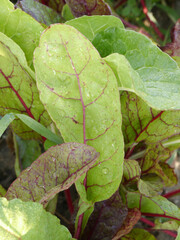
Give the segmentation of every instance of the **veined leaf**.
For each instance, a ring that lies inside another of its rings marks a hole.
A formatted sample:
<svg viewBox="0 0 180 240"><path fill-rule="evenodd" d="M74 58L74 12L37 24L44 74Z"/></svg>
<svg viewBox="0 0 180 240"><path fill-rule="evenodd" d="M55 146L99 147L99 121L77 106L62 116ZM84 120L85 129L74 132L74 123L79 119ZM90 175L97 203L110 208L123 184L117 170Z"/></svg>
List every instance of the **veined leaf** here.
<svg viewBox="0 0 180 240"><path fill-rule="evenodd" d="M99 155L92 147L83 144L77 143L65 143L67 144L57 145L52 147L40 156L37 160L33 162L31 166L24 170L20 175L11 185L8 190L6 194L7 199L19 198L25 201L36 201L41 203L46 207L47 202L53 198L56 194L68 188L83 174L94 164L97 159Z"/></svg>
<svg viewBox="0 0 180 240"><path fill-rule="evenodd" d="M123 178L124 184L127 184L128 182L132 183L134 181L140 180L139 179L141 175L141 170L139 165L137 161L133 160L128 160L130 159L124 161L123 175L124 179Z"/></svg>
<svg viewBox="0 0 180 240"><path fill-rule="evenodd" d="M161 196L147 197L141 195L140 193L136 192L128 192L126 196L127 202L129 208L136 208L134 207L141 209L141 213L147 216L153 216L153 214L157 217L159 216L167 218L169 218L180 221L180 209L174 204L165 198Z"/></svg>
<svg viewBox="0 0 180 240"><path fill-rule="evenodd" d="M132 67L136 71L136 75L140 77L142 81L144 86L139 85L139 83L135 88L133 84L132 89L143 97L147 101L150 106L156 109L163 110L180 109L180 70L176 62L172 59L166 54L161 51L152 41L143 35L134 31L124 29L115 27L111 27L101 32L96 35L92 42L99 52L102 57L106 57L112 53L118 53L124 55L127 59ZM118 60L117 55L108 56L110 57L108 59L113 61L113 68L116 68L115 75L122 75L121 71L118 68L122 60L121 56ZM137 76L134 84L138 83ZM120 79L124 82L126 77ZM143 92L137 92L140 90ZM137 86L138 91L136 89Z"/></svg>
<svg viewBox="0 0 180 240"><path fill-rule="evenodd" d="M44 24L48 26L53 23L55 23L62 22L62 18L61 18L60 14L59 14L54 10L50 8L49 7L42 4L37 1L33 0L19 0L17 4L15 5L30 15L39 22Z"/></svg>
<svg viewBox="0 0 180 240"><path fill-rule="evenodd" d="M23 239L30 240L34 239L43 240L54 240L63 239L70 240L73 238L67 228L60 224L59 219L43 209L42 205L38 203L30 202L23 202L19 199L15 199L10 201L4 198L0 198L0 240L8 240Z"/></svg>
<svg viewBox="0 0 180 240"><path fill-rule="evenodd" d="M48 126L52 122L49 116L39 98L39 93L37 89L35 81L32 77L33 73L27 65L26 59L22 50L15 42L2 33L0 33L0 90L1 88L0 95L1 99L0 114L2 116L9 113L21 113L26 114L30 117L42 123L43 125ZM41 136L36 133L23 124L20 120L15 119L12 124L13 130L20 136L25 139L32 138L41 139ZM12 120L9 114L9 121L5 123L8 124ZM1 119L1 122L8 119L4 118L5 119Z"/></svg>
<svg viewBox="0 0 180 240"><path fill-rule="evenodd" d="M116 17L112 16L81 16L83 17L72 19L74 20L67 21L65 24L69 25L74 27L91 41L93 40L97 33L98 33L110 27L113 27L124 28L124 26L120 19Z"/></svg>
<svg viewBox="0 0 180 240"><path fill-rule="evenodd" d="M85 15L89 15L87 16L94 15L111 15L111 10L107 3L106 3L102 0L87 0L84 2L83 2L79 0L66 0L66 2L69 6L70 7L72 12L75 17L79 17Z"/></svg>
<svg viewBox="0 0 180 240"><path fill-rule="evenodd" d="M57 24L52 26L42 34L39 47L35 50L35 58L34 62L36 71L37 83L40 92L40 97L45 106L61 133L65 142L78 142L85 143L93 147L101 154L95 166L88 171L86 180L87 198L93 202L100 201L109 198L117 189L120 183L122 175L123 153L123 139L121 131L121 124L120 103L119 99L116 79L112 71L87 39L73 27L61 24ZM79 192L85 187L81 183L85 180L81 178L76 185Z"/></svg>
<svg viewBox="0 0 180 240"><path fill-rule="evenodd" d="M24 52L29 66L33 69L33 63L32 63L34 48L38 45L39 41L40 35L44 29L40 24L29 15L19 9L14 9L14 7L12 3L8 0L1 0L0 17L0 32L2 32L16 42L21 48Z"/></svg>

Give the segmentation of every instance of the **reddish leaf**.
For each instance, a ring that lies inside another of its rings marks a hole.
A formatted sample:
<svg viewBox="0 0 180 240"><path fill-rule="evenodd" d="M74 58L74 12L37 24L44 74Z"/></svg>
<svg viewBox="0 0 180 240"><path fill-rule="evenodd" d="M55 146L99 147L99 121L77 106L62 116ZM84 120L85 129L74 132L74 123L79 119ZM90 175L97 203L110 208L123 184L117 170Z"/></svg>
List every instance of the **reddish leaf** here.
<svg viewBox="0 0 180 240"><path fill-rule="evenodd" d="M135 208L133 209L129 209L128 211L128 215L127 215L125 220L124 221L122 226L115 236L114 236L112 240L116 240L121 239L119 238L127 234L131 231L133 227L139 220L141 216L141 213L139 209Z"/></svg>
<svg viewBox="0 0 180 240"><path fill-rule="evenodd" d="M65 4L65 1L63 0L35 0L55 10L60 13L61 13L62 9Z"/></svg>
<svg viewBox="0 0 180 240"><path fill-rule="evenodd" d="M94 164L97 159L99 155L94 148L83 144L77 143L65 143L65 144L54 146L40 156L37 160L33 162L31 166L22 172L18 178L12 183L7 192L6 197L8 199L19 198L25 201L38 201L45 205L51 199L59 192L64 190L68 188L84 173Z"/></svg>
<svg viewBox="0 0 180 240"><path fill-rule="evenodd" d="M111 15L111 11L109 6L102 0L82 0L84 1L76 0L66 0L66 2L69 6L70 7L72 12L75 17L79 17L85 15L91 16L92 15Z"/></svg>
<svg viewBox="0 0 180 240"><path fill-rule="evenodd" d="M95 204L95 209L90 218L84 232L82 239L85 240L91 240L89 239L95 240L112 239L112 238L116 233L122 225L125 218L126 218L128 210L127 209L122 203L120 196L118 192L117 192L109 199Z"/></svg>

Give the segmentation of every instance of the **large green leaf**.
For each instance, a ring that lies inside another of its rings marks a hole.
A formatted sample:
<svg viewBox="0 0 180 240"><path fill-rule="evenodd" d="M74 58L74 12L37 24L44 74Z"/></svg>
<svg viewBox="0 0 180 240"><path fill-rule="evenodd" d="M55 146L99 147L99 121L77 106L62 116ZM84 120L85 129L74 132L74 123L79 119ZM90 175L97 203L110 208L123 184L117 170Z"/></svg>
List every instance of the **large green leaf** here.
<svg viewBox="0 0 180 240"><path fill-rule="evenodd" d="M112 53L118 53L124 55L127 59L132 67L136 72L137 76L133 76L131 82L134 82L135 87L132 84L132 90L135 91L145 99L151 107L161 110L180 109L180 70L176 62L170 58L167 54L163 53L152 41L143 35L139 33L133 31L115 27L111 27L101 32L97 33L95 37L92 42L99 52L102 57L106 57ZM118 77L119 77L123 74L122 70L123 66L121 66L122 57L116 54L108 58L108 63L113 65L113 69ZM127 73L126 76L122 77L123 84L126 84L126 81L130 81L127 77ZM143 85L141 86L139 78L141 78ZM130 68L130 65L125 68ZM126 63L123 61L123 65ZM129 70L133 73L131 69ZM120 85L120 86L122 90L122 86ZM142 91L141 93L138 91Z"/></svg>
<svg viewBox="0 0 180 240"><path fill-rule="evenodd" d="M26 59L24 54L21 48L12 40L2 33L0 33L0 90L1 88L0 94L1 102L0 111L0 115L4 115L10 113L21 113L26 114L30 117L36 120L46 126L50 124L51 120L39 98L39 93L34 79L33 78L34 74L31 70L27 65ZM34 138L41 139L40 135L34 132L20 121L21 120L16 119L12 124L14 130L17 134L23 138ZM11 117L8 119L8 123L12 120Z"/></svg>
<svg viewBox="0 0 180 240"><path fill-rule="evenodd" d="M37 160L33 162L31 166L24 170L20 175L11 185L8 190L6 194L7 199L19 198L25 201L38 201L46 206L47 202L53 198L57 193L64 190L68 188L83 174L94 164L97 159L99 155L94 148L83 144L77 143L67 143L59 145L53 146L40 156Z"/></svg>
<svg viewBox="0 0 180 240"><path fill-rule="evenodd" d="M32 62L33 58L33 53L35 48L38 44L39 42L39 38L41 33L44 29L40 24L29 15L19 9L14 9L14 7L12 3L8 0L1 0L0 15L0 32L2 32L12 39L21 47L24 52L27 59L28 65L32 67L33 68Z"/></svg>
<svg viewBox="0 0 180 240"><path fill-rule="evenodd" d="M60 130L65 142L78 142L85 143L92 146L100 153L100 157L96 165L87 173L86 186L88 199L94 202L109 198L118 188L122 175L123 151L123 139L121 131L121 124L120 103L119 99L116 79L112 71L87 39L73 27L61 24L57 24L52 26L42 34L39 47L35 50L35 66L38 88L41 90L40 97L50 115Z"/></svg>
<svg viewBox="0 0 180 240"><path fill-rule="evenodd" d="M32 202L23 202L19 199L15 199L10 201L4 198L0 198L0 240L16 240L20 239L25 240L57 240L61 239L64 240L69 240L73 238L67 228L60 224L59 219L44 210L41 204Z"/></svg>
<svg viewBox="0 0 180 240"><path fill-rule="evenodd" d="M91 41L93 40L96 34L110 27L113 27L124 28L123 24L122 23L119 18L112 16L82 16L84 17L76 18L74 19L66 22L67 25L70 25L74 27L79 31Z"/></svg>

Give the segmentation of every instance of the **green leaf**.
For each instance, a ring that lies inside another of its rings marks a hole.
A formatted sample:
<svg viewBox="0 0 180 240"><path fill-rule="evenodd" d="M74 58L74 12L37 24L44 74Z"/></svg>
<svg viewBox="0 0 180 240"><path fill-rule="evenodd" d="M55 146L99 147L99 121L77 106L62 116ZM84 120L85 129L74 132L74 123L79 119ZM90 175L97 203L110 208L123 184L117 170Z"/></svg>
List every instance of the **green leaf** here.
<svg viewBox="0 0 180 240"><path fill-rule="evenodd" d="M30 15L39 22L44 24L48 26L51 24L55 23L62 22L62 19L60 15L54 10L34 0L20 0L22 1L17 1L19 2L15 5Z"/></svg>
<svg viewBox="0 0 180 240"><path fill-rule="evenodd" d="M36 239L41 240L53 240L64 239L68 240L72 239L71 235L67 228L60 224L59 219L44 210L41 204L32 202L23 202L19 199L15 199L10 201L4 198L0 198L0 240L13 240L17 239L28 240Z"/></svg>
<svg viewBox="0 0 180 240"><path fill-rule="evenodd" d="M43 125L48 126L52 122L49 116L39 98L39 93L37 89L36 84L33 78L34 73L30 69L27 65L26 59L24 54L22 50L18 45L5 35L2 33L0 33L0 90L1 88L0 94L1 102L0 111L0 115L3 115L11 113L24 113L28 115L32 118L42 123ZM11 124L15 133L22 137L26 139L31 138L41 139L41 136L37 134L30 129L25 125L17 119ZM10 115L0 120L2 121L7 120L6 126L13 120Z"/></svg>
<svg viewBox="0 0 180 240"><path fill-rule="evenodd" d="M131 182L136 181L140 178L141 174L141 170L139 165L137 161L133 160L128 160L130 159L124 161L123 175L124 179L123 183L124 182L126 185L128 182L133 183Z"/></svg>
<svg viewBox="0 0 180 240"><path fill-rule="evenodd" d="M33 67L33 62L32 64L34 50L38 44L39 42L40 35L44 29L40 24L29 15L19 9L14 9L14 7L12 3L8 0L1 0L0 17L0 31L2 32L16 42L21 48L24 52L27 59L28 64L32 69Z"/></svg>
<svg viewBox="0 0 180 240"><path fill-rule="evenodd" d="M62 10L62 16L65 21L68 21L74 19L74 17L68 5L66 4L65 4Z"/></svg>
<svg viewBox="0 0 180 240"><path fill-rule="evenodd" d="M121 118L119 97L116 79L112 71L87 39L73 27L61 24L57 24L52 26L41 35L40 46L36 49L34 62L36 71L37 84L40 91L40 97L53 120L60 131L65 142L78 142L85 143L94 147L101 154L95 166L88 171L87 176L87 199L93 202L100 201L109 198L117 189L120 183L122 175L123 153L123 137L121 131ZM84 187L81 183L84 181L84 175L76 185L79 191Z"/></svg>
<svg viewBox="0 0 180 240"><path fill-rule="evenodd" d="M180 240L180 226L178 229L178 234L175 240Z"/></svg>
<svg viewBox="0 0 180 240"><path fill-rule="evenodd" d="M174 204L165 198L161 196L148 197L144 196L137 192L128 192L126 196L127 202L129 208L139 208L141 209L141 213L146 215L149 216L153 216L153 215L157 217L160 216L162 217L174 219L180 221L180 209Z"/></svg>
<svg viewBox="0 0 180 240"><path fill-rule="evenodd" d="M177 231L180 224L179 225L177 221L169 221L161 222L160 219L155 219L155 227L154 225L153 229L161 230L165 229L168 230Z"/></svg>
<svg viewBox="0 0 180 240"><path fill-rule="evenodd" d="M11 114L6 114L5 116L0 119L0 138L2 135L5 131L15 118L14 114L9 113Z"/></svg>
<svg viewBox="0 0 180 240"><path fill-rule="evenodd" d="M145 141L146 144L154 144L158 142L163 144L162 148L165 149L165 154L166 160L169 156L168 149L171 145L175 144L176 149L180 145L180 141L178 144L178 141L174 142L173 141L174 138L179 139L180 129L180 110L162 111L158 111L151 108L146 104L143 100L133 93L127 92L121 92L121 103L122 105L121 109L123 118L123 133L125 140L126 144L130 144L129 149L139 142ZM159 150L154 146L154 150L157 156ZM173 150L173 148L170 149Z"/></svg>
<svg viewBox="0 0 180 240"><path fill-rule="evenodd" d="M110 27L113 27L124 28L124 27L120 19L116 17L112 16L82 16L84 17L76 18L74 19L66 22L66 24L74 27L91 41L93 40L96 34Z"/></svg>
<svg viewBox="0 0 180 240"><path fill-rule="evenodd" d="M140 229L136 228L134 229L130 232L130 233L120 239L123 240L128 240L126 239L133 240L156 240L156 238L151 234L147 231L143 229Z"/></svg>
<svg viewBox="0 0 180 240"><path fill-rule="evenodd" d="M153 176L150 178L149 176L149 180L146 176L144 179L139 179L138 184L138 188L140 193L145 196L150 197L152 197L158 195L161 190L162 193L163 185L161 179L157 176Z"/></svg>
<svg viewBox="0 0 180 240"><path fill-rule="evenodd" d="M75 17L79 17L85 15L89 15L87 16L94 15L111 15L111 10L107 3L106 3L102 0L86 0L86 3L83 2L79 0L66 0L66 2L69 6L70 7L72 12Z"/></svg>
<svg viewBox="0 0 180 240"><path fill-rule="evenodd" d="M171 59L168 55L164 53L149 39L143 35L134 31L124 29L115 27L111 27L102 31L96 35L92 42L99 52L102 57L106 57L108 55L112 53L118 53L124 55L127 59L132 67L137 73L141 79L144 85L144 89L141 95L144 94L144 98L149 99L148 104L152 107L159 110L180 109L180 70L175 61ZM113 67L116 65L116 73L118 72L118 67L121 63L122 57L118 58L118 63L116 64L117 58L118 55L116 54L114 59L112 55ZM119 71L119 75L121 74ZM137 76L136 81L137 83Z"/></svg>
<svg viewBox="0 0 180 240"><path fill-rule="evenodd" d="M6 191L2 186L1 184L0 187L0 197L4 197L6 193Z"/></svg>
<svg viewBox="0 0 180 240"><path fill-rule="evenodd" d="M12 183L8 190L6 194L7 199L19 198L25 201L37 201L41 203L45 206L47 205L48 201L52 199L59 192L69 188L72 184L94 164L97 159L99 155L92 147L83 144L77 143L67 143L61 145L53 146L40 156L37 160L33 162L31 166L23 171L19 177Z"/></svg>

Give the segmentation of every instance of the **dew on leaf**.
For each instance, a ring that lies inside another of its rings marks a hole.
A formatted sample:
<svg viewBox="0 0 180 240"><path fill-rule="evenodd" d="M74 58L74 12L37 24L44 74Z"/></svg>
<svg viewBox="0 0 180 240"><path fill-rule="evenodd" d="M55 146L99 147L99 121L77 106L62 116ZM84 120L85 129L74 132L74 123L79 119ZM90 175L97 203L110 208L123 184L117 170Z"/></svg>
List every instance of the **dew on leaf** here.
<svg viewBox="0 0 180 240"><path fill-rule="evenodd" d="M102 170L103 174L107 174L109 170L107 169L109 168L103 168Z"/></svg>

